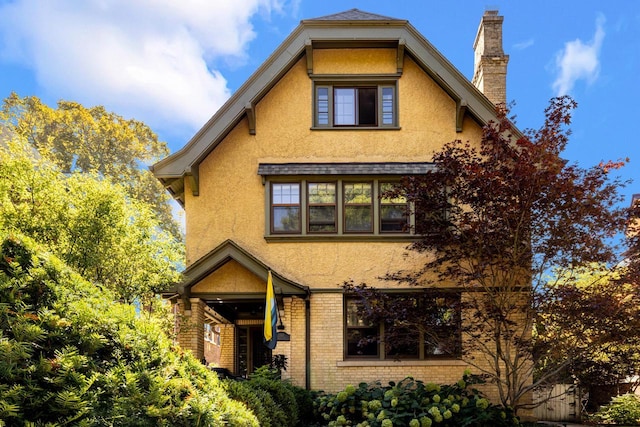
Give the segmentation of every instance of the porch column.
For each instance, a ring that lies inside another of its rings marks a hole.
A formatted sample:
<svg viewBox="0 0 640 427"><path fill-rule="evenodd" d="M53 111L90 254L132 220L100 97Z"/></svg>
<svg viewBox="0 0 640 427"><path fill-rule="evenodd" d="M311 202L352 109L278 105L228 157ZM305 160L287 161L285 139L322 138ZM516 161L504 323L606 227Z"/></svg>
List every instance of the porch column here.
<svg viewBox="0 0 640 427"><path fill-rule="evenodd" d="M229 369L232 372L236 372L235 362L236 358L236 349L235 345L236 339L236 328L234 324L220 324L221 351L219 363L220 367Z"/></svg>
<svg viewBox="0 0 640 427"><path fill-rule="evenodd" d="M204 357L204 322L205 318L204 311L206 305L205 302L198 298L190 298L191 306L189 310L185 310L182 302L178 303L178 317L177 321L178 327L177 339L181 349L190 350L197 360L202 360Z"/></svg>
<svg viewBox="0 0 640 427"><path fill-rule="evenodd" d="M306 307L305 299L295 297L284 298L285 306L287 331L291 336L290 346L289 363L287 373L293 384L304 388L306 375L306 319L305 315Z"/></svg>

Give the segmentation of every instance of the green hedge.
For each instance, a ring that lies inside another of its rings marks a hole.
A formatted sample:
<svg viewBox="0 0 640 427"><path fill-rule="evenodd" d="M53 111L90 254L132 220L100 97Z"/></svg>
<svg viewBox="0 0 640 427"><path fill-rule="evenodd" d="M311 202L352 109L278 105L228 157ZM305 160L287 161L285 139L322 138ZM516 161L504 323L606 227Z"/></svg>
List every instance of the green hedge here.
<svg viewBox="0 0 640 427"><path fill-rule="evenodd" d="M281 380L279 370L265 366L259 368L253 373L248 381L239 381L229 380L225 381L227 391L231 397L244 403L252 410L259 420L261 427L306 427L312 424L313 418L313 401L310 392L302 388L293 385L289 382Z"/></svg>
<svg viewBox="0 0 640 427"><path fill-rule="evenodd" d="M114 295L84 280L53 256L48 255L27 239L0 235L0 425L155 426L209 426L226 425L259 426L258 418L244 404L229 398L215 374L204 367L188 353L183 353L165 334L161 319L137 316L133 307L115 302Z"/></svg>

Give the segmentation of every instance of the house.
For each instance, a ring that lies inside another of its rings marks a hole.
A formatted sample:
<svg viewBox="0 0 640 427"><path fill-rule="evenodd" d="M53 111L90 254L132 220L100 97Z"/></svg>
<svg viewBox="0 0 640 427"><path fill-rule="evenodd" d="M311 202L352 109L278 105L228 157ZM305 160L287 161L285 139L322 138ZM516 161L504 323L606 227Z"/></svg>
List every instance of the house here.
<svg viewBox="0 0 640 427"><path fill-rule="evenodd" d="M416 237L410 230L415 219L407 216L403 198L385 199L380 195L403 176L424 173L432 168L432 151L455 139L480 141L483 125L496 118L495 104L506 102L506 70L508 58L502 50L502 16L488 10L481 19L475 43L475 72L472 84L407 21L354 10L303 21L249 79L182 149L154 165L151 170L185 209L187 262L184 281L166 293L180 314L179 343L200 358L205 358L205 324L213 324L220 343L218 364L238 375L247 375L276 355L285 355L289 366L284 375L300 386L333 392L360 381L403 379L407 375L444 383L457 381L467 367L458 350L445 350L417 336L416 346L387 355L381 344L358 345L360 338L371 334L384 338L383 326L365 324L357 315L356 302L343 293L342 283L349 280L383 288L389 292L407 292L403 286L381 279L385 274L423 266L423 255L406 250ZM279 341L273 351L262 345L266 284L271 271L279 313ZM449 332L454 339L459 332L455 328Z"/></svg>

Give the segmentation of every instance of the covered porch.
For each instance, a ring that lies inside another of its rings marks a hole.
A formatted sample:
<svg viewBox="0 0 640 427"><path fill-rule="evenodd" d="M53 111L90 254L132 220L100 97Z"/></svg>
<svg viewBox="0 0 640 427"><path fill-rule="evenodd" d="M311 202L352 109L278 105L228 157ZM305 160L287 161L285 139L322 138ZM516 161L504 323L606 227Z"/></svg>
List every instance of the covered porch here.
<svg viewBox="0 0 640 427"><path fill-rule="evenodd" d="M188 349L199 359L208 364L227 369L235 375L246 376L262 365L268 364L274 355L282 355L286 357L288 367L283 376L292 380L294 384L304 387L308 386L309 328L309 289L286 278L231 240L227 240L185 270L184 281L163 295L174 303L177 341L183 349ZM269 271L271 271L278 312L278 343L273 351L263 345L263 329L267 279Z"/></svg>

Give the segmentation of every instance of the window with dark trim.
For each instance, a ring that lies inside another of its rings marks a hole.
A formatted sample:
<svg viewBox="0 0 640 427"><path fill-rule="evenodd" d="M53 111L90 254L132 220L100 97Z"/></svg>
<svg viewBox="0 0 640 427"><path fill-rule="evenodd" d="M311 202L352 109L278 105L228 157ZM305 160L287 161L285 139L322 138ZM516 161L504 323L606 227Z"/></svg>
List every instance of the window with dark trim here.
<svg viewBox="0 0 640 427"><path fill-rule="evenodd" d="M343 184L344 204L344 233L365 233L373 231L373 187L371 182L346 182Z"/></svg>
<svg viewBox="0 0 640 427"><path fill-rule="evenodd" d="M461 354L460 292L449 292L445 295L431 296L424 294L393 294L394 303L404 304L420 311L423 320L422 327L408 326L403 321L396 324L390 319L373 324L364 319L359 309L361 301L358 297L345 296L345 358L403 359L459 358ZM385 345L385 337L393 336L393 345Z"/></svg>
<svg viewBox="0 0 640 427"><path fill-rule="evenodd" d="M272 233L299 233L301 221L300 214L300 183L272 183L271 188L271 205Z"/></svg>
<svg viewBox="0 0 640 427"><path fill-rule="evenodd" d="M393 197L385 196L390 191L392 191L397 184L389 182L382 182L380 185L380 231L384 233L390 233L407 232L409 224L409 214L407 200L405 196L398 195Z"/></svg>
<svg viewBox="0 0 640 427"><path fill-rule="evenodd" d="M370 324L364 321L358 312L358 301L352 297L345 300L345 309L346 317L345 321L346 337L346 352L347 356L370 357L379 357L379 326Z"/></svg>
<svg viewBox="0 0 640 427"><path fill-rule="evenodd" d="M307 184L308 204L308 231L311 233L334 233L337 231L336 186L336 182L310 182Z"/></svg>
<svg viewBox="0 0 640 427"><path fill-rule="evenodd" d="M406 198L400 196L389 198L384 193L396 184L388 179L339 177L332 181L318 177L309 179L291 180L281 182L276 179L269 182L267 231L269 235L290 236L332 236L348 236L359 239L366 235L375 236L398 237L411 234L411 216Z"/></svg>
<svg viewBox="0 0 640 427"><path fill-rule="evenodd" d="M315 87L314 100L314 127L322 128L359 127L397 127L396 87L394 83L383 84L351 85L317 83Z"/></svg>

